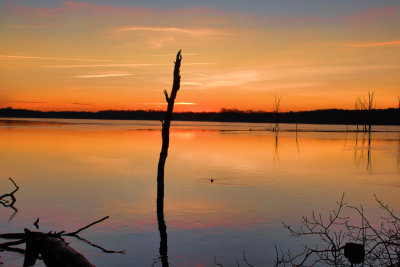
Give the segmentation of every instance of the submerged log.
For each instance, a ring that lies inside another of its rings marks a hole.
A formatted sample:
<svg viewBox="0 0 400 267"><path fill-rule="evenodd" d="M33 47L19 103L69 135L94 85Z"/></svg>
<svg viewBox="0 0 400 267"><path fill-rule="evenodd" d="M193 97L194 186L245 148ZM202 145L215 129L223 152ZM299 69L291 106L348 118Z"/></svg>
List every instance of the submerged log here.
<svg viewBox="0 0 400 267"><path fill-rule="evenodd" d="M120 251L108 250L83 238L78 235L81 231L85 230L92 226L109 218L108 216L105 217L79 229L73 232L65 233L65 231L59 232L51 232L47 233L32 231L28 229L24 229L24 233L12 233L0 234L0 238L5 239L19 239L15 241L0 243L0 250L6 250L25 254L24 266L33 266L36 262L40 255L46 266L55 267L90 267L94 266L80 253L75 250L66 243L62 236L67 236L74 237L85 242L90 245L101 250L105 253L119 253L124 254L125 251ZM26 250L19 248L13 246L26 243ZM37 219L34 224L38 229L38 223L39 219Z"/></svg>
<svg viewBox="0 0 400 267"><path fill-rule="evenodd" d="M75 250L71 247L60 237L49 236L49 235L39 232L32 232L25 228L26 240L26 250L24 266L31 266L35 264L36 260L40 254L46 266L51 267L93 267L94 265L89 262L84 256Z"/></svg>

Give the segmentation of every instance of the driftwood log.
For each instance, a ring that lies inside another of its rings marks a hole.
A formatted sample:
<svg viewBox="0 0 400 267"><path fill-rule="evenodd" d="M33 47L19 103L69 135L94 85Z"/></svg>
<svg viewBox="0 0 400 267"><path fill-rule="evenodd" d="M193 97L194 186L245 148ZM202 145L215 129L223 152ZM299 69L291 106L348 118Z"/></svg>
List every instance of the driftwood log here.
<svg viewBox="0 0 400 267"><path fill-rule="evenodd" d="M89 267L94 266L80 253L75 250L62 238L66 236L74 237L94 247L99 249L105 253L124 253L124 251L120 251L108 250L79 236L79 233L98 223L110 218L107 216L99 220L93 222L75 231L67 233L65 231L59 232L51 232L47 233L32 231L28 229L24 229L24 233L10 233L0 234L0 239L13 240L4 243L0 243L0 251L8 251L20 253L25 255L24 266L30 266L34 265L39 257L43 260L46 266L63 267ZM14 195L19 189L18 185L10 178L15 188L11 193L0 195L0 203L5 207L14 209L14 214L18 211L14 206L16 199ZM33 224L37 230L39 227L39 217ZM26 249L14 247L26 243Z"/></svg>
<svg viewBox="0 0 400 267"><path fill-rule="evenodd" d="M38 258L40 254L43 261L48 267L52 266L67 267L90 267L94 266L81 254L68 245L61 237L56 237L50 236L41 232L32 232L25 228L26 251L25 255L24 266L33 266Z"/></svg>
<svg viewBox="0 0 400 267"><path fill-rule="evenodd" d="M0 251L4 250L9 251L17 252L25 255L24 266L33 266L40 255L46 266L58 266L63 267L76 266L81 267L94 266L81 254L68 245L62 237L69 236L74 237L87 243L92 246L101 250L105 253L120 253L124 255L125 251L120 251L108 250L81 237L78 234L82 231L110 217L107 216L79 229L73 232L67 233L64 231L58 233L56 232L51 232L47 233L30 231L29 229L25 229L23 233L12 233L0 234L0 238L5 239L18 239L15 241L0 243ZM19 245L25 243L26 245L26 250L14 246ZM36 220L36 225L39 220Z"/></svg>

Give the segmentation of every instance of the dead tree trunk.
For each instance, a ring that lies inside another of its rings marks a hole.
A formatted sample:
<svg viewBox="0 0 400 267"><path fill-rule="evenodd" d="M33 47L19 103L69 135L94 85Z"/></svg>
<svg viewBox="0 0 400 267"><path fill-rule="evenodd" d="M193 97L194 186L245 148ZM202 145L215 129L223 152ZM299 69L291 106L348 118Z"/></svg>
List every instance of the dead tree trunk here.
<svg viewBox="0 0 400 267"><path fill-rule="evenodd" d="M168 154L170 127L173 112L174 102L178 91L180 87L180 68L182 56L181 55L181 51L179 51L176 58L173 76L173 84L170 97L165 89L164 91L165 97L168 105L164 120L162 120L162 147L161 151L158 165L157 180L157 215L158 223L160 234L160 250L159 250L163 267L169 266L167 253L168 249L167 244L167 237L166 226L164 218L164 176L165 164Z"/></svg>

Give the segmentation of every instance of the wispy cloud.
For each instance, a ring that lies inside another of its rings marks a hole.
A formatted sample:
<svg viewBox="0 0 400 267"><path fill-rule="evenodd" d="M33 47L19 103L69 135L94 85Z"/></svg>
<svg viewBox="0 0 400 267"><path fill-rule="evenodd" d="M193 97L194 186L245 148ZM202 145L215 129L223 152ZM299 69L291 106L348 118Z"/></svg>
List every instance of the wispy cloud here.
<svg viewBox="0 0 400 267"><path fill-rule="evenodd" d="M189 82L181 82L181 85L186 86L197 86L203 84L199 82L187 81Z"/></svg>
<svg viewBox="0 0 400 267"><path fill-rule="evenodd" d="M93 106L93 104L88 103L84 103L72 102L74 103L70 103L74 105L87 106Z"/></svg>
<svg viewBox="0 0 400 267"><path fill-rule="evenodd" d="M19 24L17 25L11 25L10 28L15 29L38 29L43 28L46 26L40 25L23 25Z"/></svg>
<svg viewBox="0 0 400 267"><path fill-rule="evenodd" d="M82 75L72 76L75 78L99 78L116 77L121 77L135 75L137 74L125 73L110 73L108 74L96 74L86 75Z"/></svg>
<svg viewBox="0 0 400 267"><path fill-rule="evenodd" d="M211 35L220 34L223 32L213 29L191 29L187 28L171 27L160 27L140 26L129 26L125 27L117 28L116 31L119 32L141 31L157 32L168 33L174 33L190 35Z"/></svg>
<svg viewBox="0 0 400 267"><path fill-rule="evenodd" d="M393 41L379 42L361 43L357 43L345 44L344 46L348 47L361 48L379 47L390 46L399 46L400 44L400 40L395 40Z"/></svg>
<svg viewBox="0 0 400 267"><path fill-rule="evenodd" d="M261 79L261 73L258 71L249 70L247 71L240 71L224 73L217 74L201 75L195 75L198 77L194 77L182 83L182 85L191 86L197 86L202 88L219 87L234 87L243 85L247 83L257 81Z"/></svg>
<svg viewBox="0 0 400 267"><path fill-rule="evenodd" d="M86 61L103 62L108 60L95 59L77 58L68 58L52 57L34 56L13 55L10 55L0 54L0 59L32 59L47 60L51 60L70 61Z"/></svg>
<svg viewBox="0 0 400 267"><path fill-rule="evenodd" d="M146 105L163 106L168 105L168 103L162 102L149 102L145 103L135 103L137 104ZM197 103L191 102L176 102L173 104L178 105L197 105Z"/></svg>
<svg viewBox="0 0 400 267"><path fill-rule="evenodd" d="M32 101L23 101L15 100L13 101L6 101L8 102L13 103L17 103L32 104L45 104L49 102Z"/></svg>
<svg viewBox="0 0 400 267"><path fill-rule="evenodd" d="M172 64L162 63L123 63L121 64L89 64L69 65L53 65L41 66L44 68L92 68L111 67L142 67L163 66L169 66ZM187 65L214 65L218 63L212 62L194 62L190 63L191 62L184 64Z"/></svg>
<svg viewBox="0 0 400 267"><path fill-rule="evenodd" d="M173 104L180 105L197 105L197 103L189 102L176 102ZM168 103L161 103L161 105L168 105Z"/></svg>
<svg viewBox="0 0 400 267"><path fill-rule="evenodd" d="M313 83L307 82L309 83L303 82L305 83L281 83L269 85L263 86L267 89L284 89L301 88L310 87L314 87L320 85L317 83Z"/></svg>
<svg viewBox="0 0 400 267"><path fill-rule="evenodd" d="M341 16L336 17L335 20L341 21L339 20L358 23L368 23L376 21L380 21L384 19L396 19L397 21L400 11L400 7L398 6L386 6L382 7L377 7L366 9L362 9L343 17Z"/></svg>
<svg viewBox="0 0 400 267"><path fill-rule="evenodd" d="M88 68L107 67L139 67L158 66L162 66L169 65L171 64L157 63L129 63L125 64L89 64L69 65L53 65L41 66L44 68Z"/></svg>
<svg viewBox="0 0 400 267"><path fill-rule="evenodd" d="M149 56L151 56L158 57L162 57L171 56L173 57L177 55L175 54L172 53L168 54L153 54ZM184 53L183 56L196 56L199 54L193 53Z"/></svg>
<svg viewBox="0 0 400 267"><path fill-rule="evenodd" d="M205 89L219 87L228 87L233 88L248 85L248 88L254 90L262 90L285 89L304 87L314 87L320 84L311 81L316 78L327 77L334 75L352 75L355 73L368 73L381 72L387 70L391 70L400 69L400 64L384 64L380 65L350 65L314 66L269 66L251 70L229 72L216 74L196 74L186 73L186 80L182 82L182 86L188 86L194 89Z"/></svg>

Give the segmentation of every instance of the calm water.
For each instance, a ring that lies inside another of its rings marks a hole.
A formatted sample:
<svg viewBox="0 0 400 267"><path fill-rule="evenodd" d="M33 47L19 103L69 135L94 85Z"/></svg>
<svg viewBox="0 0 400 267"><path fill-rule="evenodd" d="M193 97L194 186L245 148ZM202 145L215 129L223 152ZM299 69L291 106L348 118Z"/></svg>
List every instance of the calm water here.
<svg viewBox="0 0 400 267"><path fill-rule="evenodd" d="M304 240L291 238L281 224L282 220L291 225L299 225L301 217L310 215L313 210L325 214L335 208L335 204L345 191L345 201L354 205L362 204L369 218L378 218L383 214L372 197L376 195L400 211L400 127L373 127L380 132L372 132L370 144L366 134L346 131L347 126L299 125L299 132L288 131L295 125L282 125L278 136L264 128L272 128L271 124L176 122L172 124L170 149L166 165L165 212L168 237L168 253L171 266L215 266L214 259L226 266L234 266L245 250L248 261L256 266L269 266L275 259L274 244L280 248L297 250ZM108 249L126 250L126 254L106 254L80 241L68 239L72 246L83 254L97 266L158 266L159 236L156 213L156 170L161 144L160 122L150 121L121 121L30 119L12 120L0 119L0 195L12 191L13 187L7 177L12 177L21 188L16 194L18 212L11 218L14 210L0 206L0 232L22 232L25 226L33 230L33 222L40 217L40 231L61 230L71 231L107 215L111 218L83 232L82 236ZM24 258L18 254L0 252L4 266L21 266Z"/></svg>

